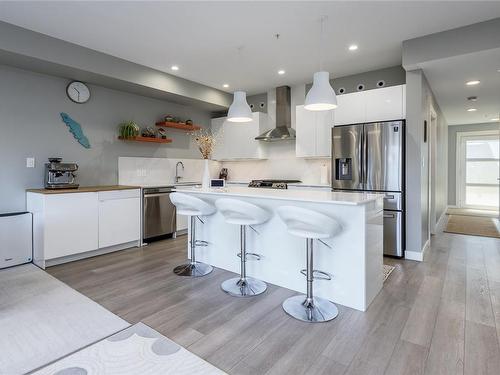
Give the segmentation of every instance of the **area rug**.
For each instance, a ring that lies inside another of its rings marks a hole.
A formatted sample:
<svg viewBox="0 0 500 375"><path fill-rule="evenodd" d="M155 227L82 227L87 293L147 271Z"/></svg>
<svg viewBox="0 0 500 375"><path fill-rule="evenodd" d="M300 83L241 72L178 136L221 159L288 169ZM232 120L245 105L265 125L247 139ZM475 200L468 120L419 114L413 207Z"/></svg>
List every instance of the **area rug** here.
<svg viewBox="0 0 500 375"><path fill-rule="evenodd" d="M490 217L497 218L499 217L499 213L498 211L486 210L468 209L460 208L448 208L446 212L447 215L458 215L471 216Z"/></svg>
<svg viewBox="0 0 500 375"><path fill-rule="evenodd" d="M390 265L385 265L384 263L383 268L383 282L385 282L393 271L394 271L395 267Z"/></svg>
<svg viewBox="0 0 500 375"><path fill-rule="evenodd" d="M154 375L159 374L166 375L170 374L181 375L219 375L225 373L167 338L143 323L137 324L51 364L33 373L37 375L96 375L100 374L113 375Z"/></svg>
<svg viewBox="0 0 500 375"><path fill-rule="evenodd" d="M445 232L452 233L499 238L500 238L499 226L499 222L497 218L461 215L449 215L449 217Z"/></svg>
<svg viewBox="0 0 500 375"><path fill-rule="evenodd" d="M130 324L83 295L32 264L28 264L0 270L0 374L24 374L105 338L130 326Z"/></svg>

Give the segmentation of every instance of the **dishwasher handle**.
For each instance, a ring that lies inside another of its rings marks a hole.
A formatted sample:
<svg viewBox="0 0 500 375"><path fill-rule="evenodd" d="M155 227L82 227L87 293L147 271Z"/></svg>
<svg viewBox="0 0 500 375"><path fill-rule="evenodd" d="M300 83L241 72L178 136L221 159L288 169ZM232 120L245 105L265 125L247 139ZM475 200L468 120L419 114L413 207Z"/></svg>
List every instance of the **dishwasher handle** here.
<svg viewBox="0 0 500 375"><path fill-rule="evenodd" d="M164 192L162 193L154 193L150 194L146 193L144 195L145 198L149 198L156 197L165 196L170 194L170 192Z"/></svg>

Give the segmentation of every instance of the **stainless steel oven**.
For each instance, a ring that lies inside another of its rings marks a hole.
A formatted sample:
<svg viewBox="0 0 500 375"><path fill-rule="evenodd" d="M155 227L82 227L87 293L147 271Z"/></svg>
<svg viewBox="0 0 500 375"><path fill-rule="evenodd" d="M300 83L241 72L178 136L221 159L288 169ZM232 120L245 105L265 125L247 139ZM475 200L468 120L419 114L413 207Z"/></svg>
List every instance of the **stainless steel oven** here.
<svg viewBox="0 0 500 375"><path fill-rule="evenodd" d="M168 186L166 187L161 187L143 188L143 240L146 242L156 239L164 238L174 234L176 230L176 211L175 207L170 200L169 196L173 188Z"/></svg>

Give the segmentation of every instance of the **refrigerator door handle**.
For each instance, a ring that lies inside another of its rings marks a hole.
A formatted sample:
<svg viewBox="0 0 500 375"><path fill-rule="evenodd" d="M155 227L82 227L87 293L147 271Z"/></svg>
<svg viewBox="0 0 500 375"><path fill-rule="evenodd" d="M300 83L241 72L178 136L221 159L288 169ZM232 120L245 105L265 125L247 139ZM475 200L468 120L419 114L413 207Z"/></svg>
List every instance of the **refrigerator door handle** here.
<svg viewBox="0 0 500 375"><path fill-rule="evenodd" d="M359 173L360 179L361 189L365 189L366 188L365 181L365 171L366 167L365 158L365 149L364 151L365 139L364 126L362 126L361 137L360 135L361 140L359 150L359 158L360 162L359 167Z"/></svg>
<svg viewBox="0 0 500 375"><path fill-rule="evenodd" d="M363 189L368 189L368 137L365 130L367 130L364 125L363 128L363 161L362 159L363 167L363 175L362 179L363 183Z"/></svg>

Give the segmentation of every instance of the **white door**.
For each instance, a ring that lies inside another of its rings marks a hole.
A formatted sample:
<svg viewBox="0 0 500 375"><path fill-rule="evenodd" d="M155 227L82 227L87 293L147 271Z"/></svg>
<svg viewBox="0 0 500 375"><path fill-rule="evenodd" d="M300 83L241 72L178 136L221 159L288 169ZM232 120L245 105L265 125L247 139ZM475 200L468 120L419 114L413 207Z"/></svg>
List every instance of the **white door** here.
<svg viewBox="0 0 500 375"><path fill-rule="evenodd" d="M459 207L466 208L494 210L498 210L499 206L499 134L497 130L492 132L470 132L458 134L457 141L457 187L458 203Z"/></svg>

